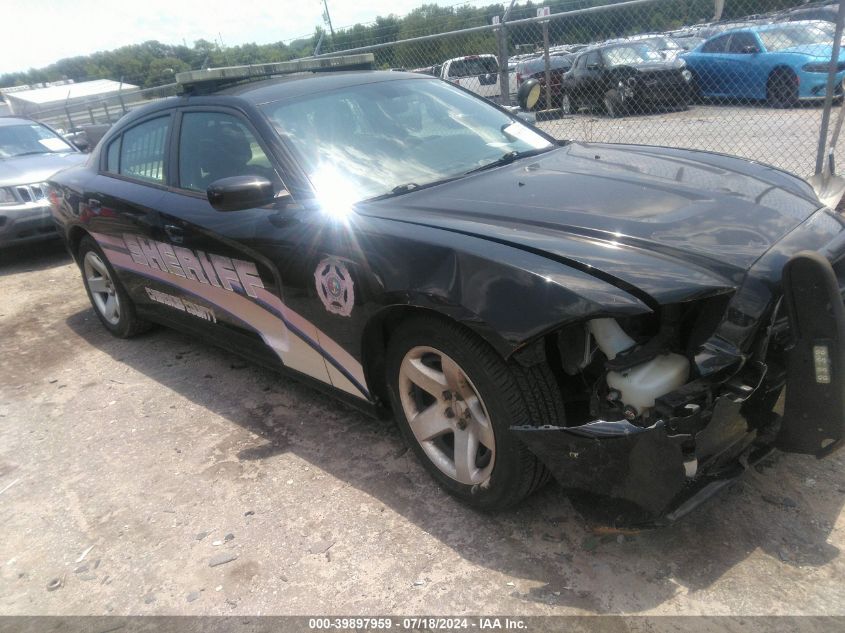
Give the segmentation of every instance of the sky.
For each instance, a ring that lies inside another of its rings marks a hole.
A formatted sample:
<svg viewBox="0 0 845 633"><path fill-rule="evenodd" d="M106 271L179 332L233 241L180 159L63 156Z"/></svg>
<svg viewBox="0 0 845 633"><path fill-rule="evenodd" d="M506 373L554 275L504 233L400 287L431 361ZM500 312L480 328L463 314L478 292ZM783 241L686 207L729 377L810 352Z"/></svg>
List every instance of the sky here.
<svg viewBox="0 0 845 633"><path fill-rule="evenodd" d="M222 40L225 46L254 42L260 44L287 40L312 34L316 25L322 25L322 0L113 0L109 2L93 0L0 0L0 21L4 26L0 42L0 74L42 67L66 57L77 56L150 40L173 44L185 43L190 46L197 39ZM462 0L328 0L333 26L337 28L373 21L377 16L393 13L400 16L427 2L446 6L460 4ZM465 4L488 4L492 2L471 0Z"/></svg>

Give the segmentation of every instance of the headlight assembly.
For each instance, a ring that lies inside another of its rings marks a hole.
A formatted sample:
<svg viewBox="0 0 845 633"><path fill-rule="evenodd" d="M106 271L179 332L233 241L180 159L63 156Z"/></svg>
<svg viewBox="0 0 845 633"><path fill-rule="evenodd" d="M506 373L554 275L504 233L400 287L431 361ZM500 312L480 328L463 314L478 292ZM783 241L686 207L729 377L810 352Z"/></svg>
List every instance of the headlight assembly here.
<svg viewBox="0 0 845 633"><path fill-rule="evenodd" d="M829 63L808 63L803 66L802 69L807 72L820 73L827 73L829 70Z"/></svg>
<svg viewBox="0 0 845 633"><path fill-rule="evenodd" d="M12 204L18 202L14 194L11 189L7 188L0 187L0 204Z"/></svg>

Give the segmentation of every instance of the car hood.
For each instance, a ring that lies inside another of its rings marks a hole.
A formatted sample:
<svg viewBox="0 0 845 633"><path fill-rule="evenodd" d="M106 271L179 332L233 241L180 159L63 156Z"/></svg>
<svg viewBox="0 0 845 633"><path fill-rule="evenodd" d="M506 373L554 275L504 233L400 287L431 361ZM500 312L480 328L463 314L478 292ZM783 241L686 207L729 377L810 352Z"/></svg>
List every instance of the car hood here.
<svg viewBox="0 0 845 633"><path fill-rule="evenodd" d="M718 154L656 147L573 143L541 155L394 198L359 205L359 213L452 230L538 252L616 283L621 289L642 291L661 304L735 289L758 258L821 207L810 186L795 176L765 165Z"/></svg>
<svg viewBox="0 0 845 633"><path fill-rule="evenodd" d="M76 152L32 155L13 158L0 159L0 186L5 186L37 183L46 181L59 170L85 162L87 155Z"/></svg>
<svg viewBox="0 0 845 633"><path fill-rule="evenodd" d="M648 73L657 71L678 70L682 69L686 66L686 62L677 55L673 58L665 58L661 60L656 60L644 61L636 63L631 63L614 67L610 70L617 71L624 69L631 69L639 72Z"/></svg>
<svg viewBox="0 0 845 633"><path fill-rule="evenodd" d="M811 44L809 45L803 45L786 48L777 51L773 51L774 54L782 53L799 54L808 57L830 60L832 56L832 44Z"/></svg>

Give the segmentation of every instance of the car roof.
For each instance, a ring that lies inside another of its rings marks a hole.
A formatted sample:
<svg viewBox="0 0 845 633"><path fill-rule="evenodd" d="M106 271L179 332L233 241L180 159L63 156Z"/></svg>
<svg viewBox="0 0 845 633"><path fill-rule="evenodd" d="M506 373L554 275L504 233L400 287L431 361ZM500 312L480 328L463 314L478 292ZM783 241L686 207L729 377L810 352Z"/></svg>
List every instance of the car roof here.
<svg viewBox="0 0 845 633"><path fill-rule="evenodd" d="M37 122L27 118L15 117L8 116L10 117L0 117L0 127L16 125L37 123Z"/></svg>
<svg viewBox="0 0 845 633"><path fill-rule="evenodd" d="M200 94L184 94L160 99L131 110L120 126L116 125L113 130L125 127L133 121L155 112L179 106L229 104L234 100L244 102L252 106L258 106L312 94L350 86L401 80L421 80L436 81L436 77L426 74L403 71L333 71L331 72L306 72L243 82Z"/></svg>
<svg viewBox="0 0 845 633"><path fill-rule="evenodd" d="M748 32L762 32L787 28L793 28L800 27L802 23L819 22L814 20L805 20L803 21L780 22L752 25L728 29L716 35L721 35L729 33L733 33L741 31Z"/></svg>
<svg viewBox="0 0 845 633"><path fill-rule="evenodd" d="M243 83L223 88L207 95L232 96L241 98L254 105L258 105L349 86L406 79L423 80L432 80L430 76L418 73L399 71L339 71L335 72L323 72L288 75L257 81Z"/></svg>

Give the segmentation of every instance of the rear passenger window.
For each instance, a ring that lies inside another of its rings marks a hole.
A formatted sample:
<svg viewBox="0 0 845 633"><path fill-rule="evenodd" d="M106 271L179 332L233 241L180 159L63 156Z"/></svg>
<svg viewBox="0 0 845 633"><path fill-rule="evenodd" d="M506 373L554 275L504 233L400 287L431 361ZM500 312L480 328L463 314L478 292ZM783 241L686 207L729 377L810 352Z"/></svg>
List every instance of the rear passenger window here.
<svg viewBox="0 0 845 633"><path fill-rule="evenodd" d="M138 125L130 129L123 134L120 152L119 174L126 176L159 183L163 183L165 179L164 172L164 160L167 134L170 121L170 116L164 116Z"/></svg>
<svg viewBox="0 0 845 633"><path fill-rule="evenodd" d="M106 171L113 173L118 173L119 165L119 157L121 137L119 137L111 142L108 147L107 154L107 158Z"/></svg>

